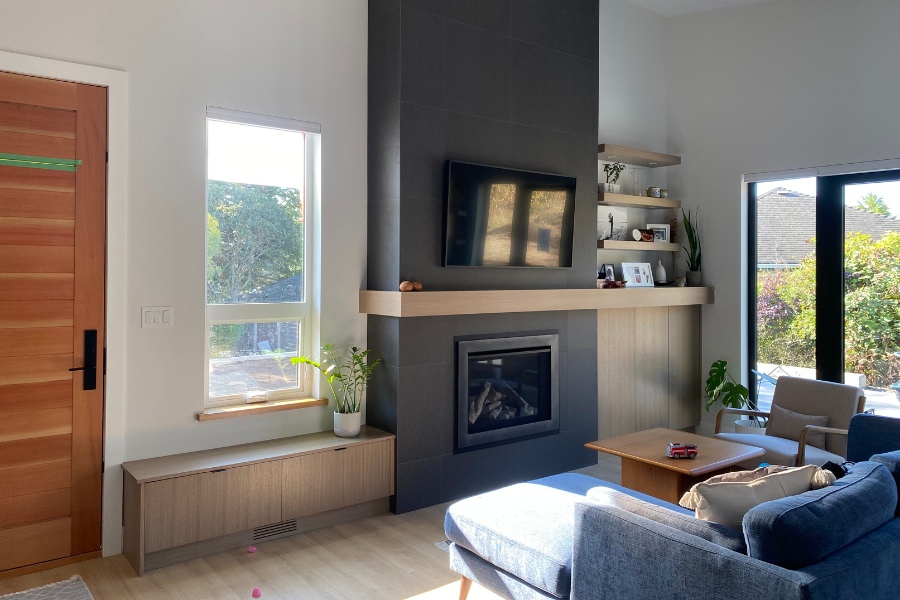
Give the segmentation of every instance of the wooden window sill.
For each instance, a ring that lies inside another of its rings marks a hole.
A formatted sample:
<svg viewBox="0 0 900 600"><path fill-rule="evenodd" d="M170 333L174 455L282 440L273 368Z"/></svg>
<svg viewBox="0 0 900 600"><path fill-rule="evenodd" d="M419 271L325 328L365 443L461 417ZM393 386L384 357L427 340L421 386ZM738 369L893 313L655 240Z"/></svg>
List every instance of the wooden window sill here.
<svg viewBox="0 0 900 600"><path fill-rule="evenodd" d="M205 421L234 418L268 413L306 408L318 406L324 406L329 403L329 399L305 398L277 400L264 403L235 405L222 407L209 408L195 415L198 421Z"/></svg>

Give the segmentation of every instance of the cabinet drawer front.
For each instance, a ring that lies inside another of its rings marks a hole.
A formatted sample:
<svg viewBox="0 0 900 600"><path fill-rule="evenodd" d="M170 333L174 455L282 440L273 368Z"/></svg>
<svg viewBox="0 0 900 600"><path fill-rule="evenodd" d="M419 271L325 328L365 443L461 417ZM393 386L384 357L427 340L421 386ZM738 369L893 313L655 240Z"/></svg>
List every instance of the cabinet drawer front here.
<svg viewBox="0 0 900 600"><path fill-rule="evenodd" d="M281 460L147 483L145 487L145 552L153 552L281 521Z"/></svg>
<svg viewBox="0 0 900 600"><path fill-rule="evenodd" d="M393 493L393 439L364 444L352 444L343 448L299 456L284 461L283 482L283 519L303 517L388 496Z"/></svg>

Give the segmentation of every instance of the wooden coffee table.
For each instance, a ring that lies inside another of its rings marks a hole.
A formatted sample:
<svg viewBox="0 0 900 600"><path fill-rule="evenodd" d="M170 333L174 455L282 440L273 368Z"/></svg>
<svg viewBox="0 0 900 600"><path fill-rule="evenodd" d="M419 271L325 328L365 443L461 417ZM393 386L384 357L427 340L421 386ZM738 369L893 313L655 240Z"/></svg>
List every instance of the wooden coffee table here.
<svg viewBox="0 0 900 600"><path fill-rule="evenodd" d="M622 485L626 487L672 503L677 504L683 494L695 484L717 474L728 472L735 464L764 455L765 451L761 448L663 428L657 428L609 438L585 444L587 448L622 457ZM666 447L669 442L697 445L698 455L695 459L683 458L675 459L666 457Z"/></svg>

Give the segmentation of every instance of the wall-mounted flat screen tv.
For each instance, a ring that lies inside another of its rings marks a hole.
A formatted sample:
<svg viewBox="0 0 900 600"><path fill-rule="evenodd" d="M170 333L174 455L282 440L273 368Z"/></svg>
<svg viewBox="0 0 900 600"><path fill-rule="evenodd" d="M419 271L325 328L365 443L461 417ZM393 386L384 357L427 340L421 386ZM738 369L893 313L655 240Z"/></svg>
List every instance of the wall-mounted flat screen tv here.
<svg viewBox="0 0 900 600"><path fill-rule="evenodd" d="M571 268L572 258L576 178L452 161L446 163L444 195L444 266Z"/></svg>

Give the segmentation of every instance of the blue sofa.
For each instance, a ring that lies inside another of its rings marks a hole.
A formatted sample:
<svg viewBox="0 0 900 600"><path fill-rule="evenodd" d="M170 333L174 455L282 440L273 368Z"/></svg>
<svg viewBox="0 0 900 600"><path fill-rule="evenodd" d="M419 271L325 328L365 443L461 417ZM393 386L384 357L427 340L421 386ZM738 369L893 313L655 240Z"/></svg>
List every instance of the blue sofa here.
<svg viewBox="0 0 900 600"><path fill-rule="evenodd" d="M461 600L473 581L508 599L636 600L705 599L765 600L769 598L807 600L861 598L873 600L900 599L900 521L897 517L900 451L873 456L853 466L850 472L831 486L759 505L744 515L743 532L696 519L691 511L586 475L563 474L511 486L456 502L447 509L445 530L450 542L450 567L462 576Z"/></svg>

